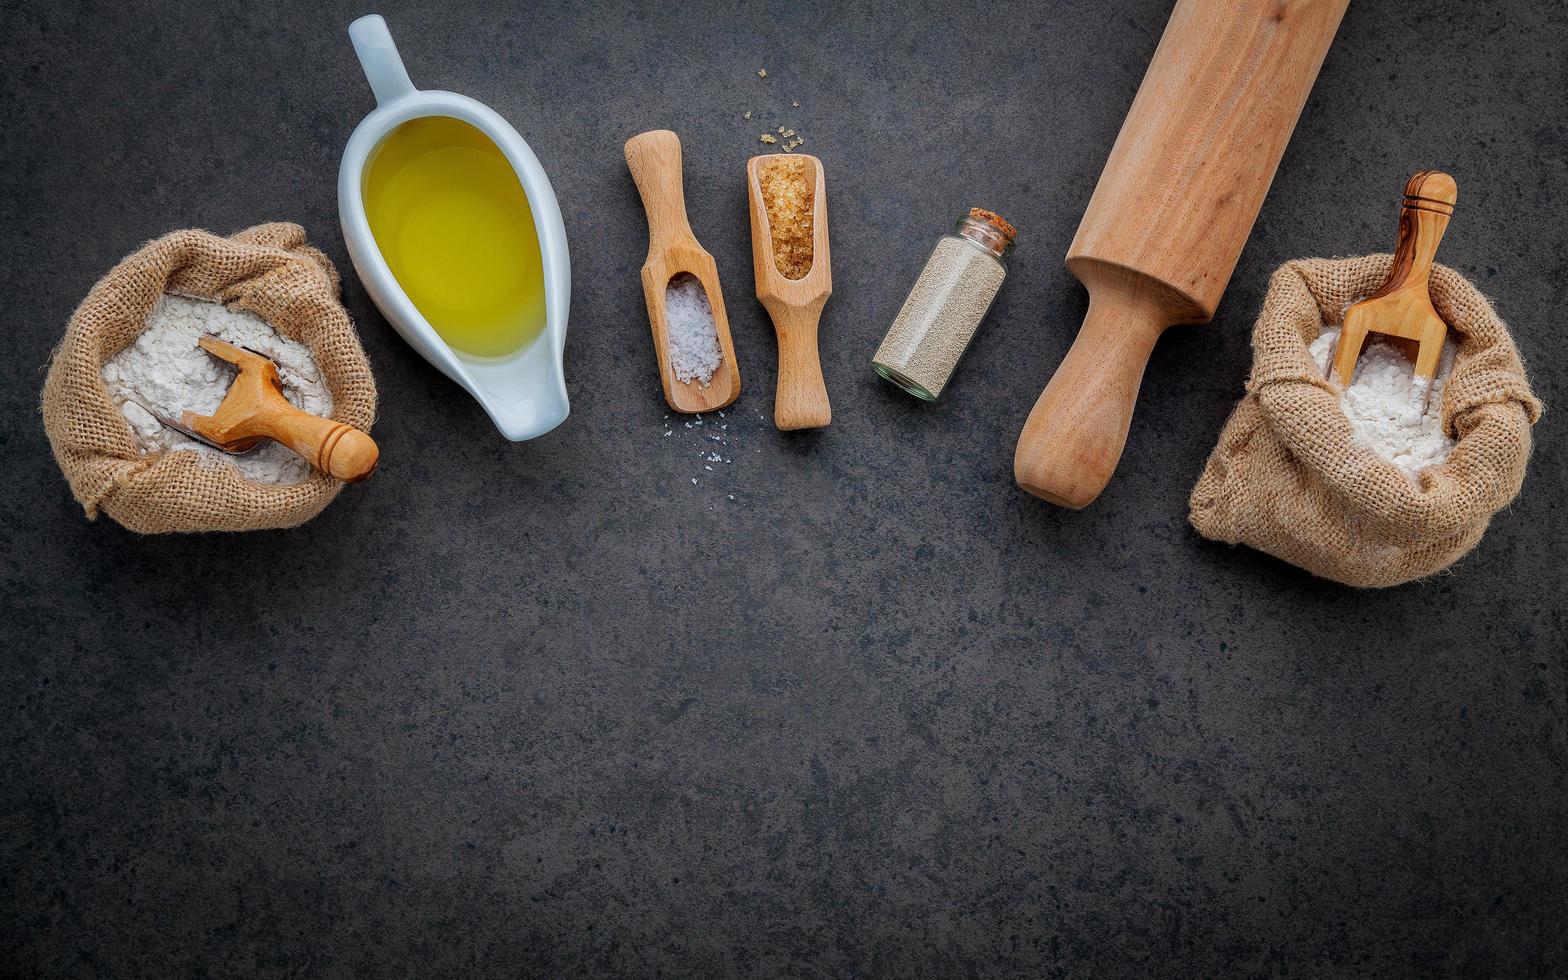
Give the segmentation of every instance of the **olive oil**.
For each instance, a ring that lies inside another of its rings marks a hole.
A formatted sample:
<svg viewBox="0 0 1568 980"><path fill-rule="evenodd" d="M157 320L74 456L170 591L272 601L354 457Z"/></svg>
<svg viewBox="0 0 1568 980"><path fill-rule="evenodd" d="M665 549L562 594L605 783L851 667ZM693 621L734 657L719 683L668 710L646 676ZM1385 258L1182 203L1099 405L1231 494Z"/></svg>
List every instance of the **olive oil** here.
<svg viewBox="0 0 1568 980"><path fill-rule="evenodd" d="M380 252L404 292L430 325L451 348L477 357L504 357L527 346L540 336L546 325L543 264L532 212L517 175L499 148L477 128L449 116L431 116L412 119L391 132L372 153L365 168L362 189L368 223Z"/></svg>

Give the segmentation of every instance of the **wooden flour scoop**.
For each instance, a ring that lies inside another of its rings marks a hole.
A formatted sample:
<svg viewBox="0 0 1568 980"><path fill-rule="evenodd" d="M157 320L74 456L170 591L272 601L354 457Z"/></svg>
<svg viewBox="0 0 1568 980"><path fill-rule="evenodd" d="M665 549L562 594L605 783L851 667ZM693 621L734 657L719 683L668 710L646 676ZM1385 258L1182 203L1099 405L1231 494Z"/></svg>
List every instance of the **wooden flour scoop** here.
<svg viewBox="0 0 1568 980"><path fill-rule="evenodd" d="M239 454L249 451L268 438L281 443L321 471L345 482L357 482L370 476L378 464L379 450L371 437L350 425L304 412L287 401L275 363L266 356L206 334L197 344L209 353L238 367L238 374L217 410L210 417L183 411L177 423L159 419L179 430L222 451Z"/></svg>
<svg viewBox="0 0 1568 980"><path fill-rule="evenodd" d="M1457 184L1449 174L1435 171L1423 171L1412 176L1405 188L1394 257L1388 278L1377 291L1347 309L1333 367L1341 385L1349 385L1369 331L1416 343L1414 374L1418 378L1435 379L1448 327L1431 303L1429 281L1435 255L1457 200Z"/></svg>

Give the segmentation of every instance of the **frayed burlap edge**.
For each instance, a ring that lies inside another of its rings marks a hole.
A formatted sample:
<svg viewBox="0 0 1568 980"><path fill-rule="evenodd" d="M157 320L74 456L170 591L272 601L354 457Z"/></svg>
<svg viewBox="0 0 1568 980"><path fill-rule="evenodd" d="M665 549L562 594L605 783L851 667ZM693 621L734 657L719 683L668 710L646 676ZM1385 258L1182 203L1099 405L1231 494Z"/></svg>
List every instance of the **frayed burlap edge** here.
<svg viewBox="0 0 1568 980"><path fill-rule="evenodd" d="M1350 423L1339 408L1338 389L1321 375L1307 348L1325 324L1338 323L1351 302L1374 291L1386 277L1393 257L1385 254L1338 260L1308 259L1288 262L1274 274L1253 334L1254 363L1246 394L1230 417L1190 499L1190 522L1204 538L1254 547L1328 579L1357 587L1387 587L1418 579L1448 567L1476 546L1493 515L1515 498L1522 484L1530 451L1530 427L1542 414L1506 326L1487 300L1466 279L1448 267L1435 267L1431 287L1435 307L1450 325L1458 350L1443 396L1443 425L1458 442L1446 463L1426 469L1414 479L1354 441Z"/></svg>
<svg viewBox="0 0 1568 980"><path fill-rule="evenodd" d="M235 467L189 450L143 455L101 377L102 366L136 339L159 296L167 291L218 302L259 315L281 335L304 344L313 354L334 401L333 418L368 431L375 417L376 391L370 367L348 314L339 301L339 279L330 259L307 243L303 229L291 223L268 223L225 237L199 230L176 231L150 242L121 261L91 289L72 317L62 341L54 351L42 394L44 424L55 458L89 520L102 510L128 529L142 533L233 531L294 527L315 516L340 493L343 484L316 471L303 483L287 486L262 485L243 478Z"/></svg>

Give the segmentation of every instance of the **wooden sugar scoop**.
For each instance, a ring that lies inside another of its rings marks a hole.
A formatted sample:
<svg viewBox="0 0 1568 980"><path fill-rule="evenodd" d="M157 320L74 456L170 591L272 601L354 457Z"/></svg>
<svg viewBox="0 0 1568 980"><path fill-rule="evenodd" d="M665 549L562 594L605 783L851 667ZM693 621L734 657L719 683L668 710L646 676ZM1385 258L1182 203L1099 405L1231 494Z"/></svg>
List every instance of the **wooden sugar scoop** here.
<svg viewBox="0 0 1568 980"><path fill-rule="evenodd" d="M372 475L380 457L376 443L365 433L342 422L310 414L287 402L275 363L264 355L206 334L197 344L209 353L238 367L238 375L216 411L210 417L184 411L177 422L159 416L160 421L198 440L228 453L242 454L268 439L281 443L321 471L345 482L358 482Z"/></svg>
<svg viewBox="0 0 1568 980"><path fill-rule="evenodd" d="M1429 283L1434 257L1457 200L1457 184L1450 175L1436 171L1421 171L1412 176L1405 187L1393 263L1388 277L1378 290L1346 310L1333 368L1341 385L1348 386L1369 332L1415 342L1414 375L1430 380L1436 376L1448 327L1431 303Z"/></svg>
<svg viewBox="0 0 1568 980"><path fill-rule="evenodd" d="M727 407L739 397L741 384L715 261L699 244L689 224L684 202L681 149L677 135L667 129L642 133L627 140L624 150L627 163L646 210L649 229L649 247L641 276L665 400L671 408L680 413L702 413ZM722 359L706 386L693 381L683 382L677 377L670 358L666 290L672 279L685 272L699 280L711 307Z"/></svg>
<svg viewBox="0 0 1568 980"><path fill-rule="evenodd" d="M789 153L754 156L747 165L756 295L772 319L780 348L774 422L781 431L823 427L831 423L831 409L820 362L818 346L818 328L823 308L832 291L824 170L819 159L806 154ZM810 266L799 279L786 278L776 262L773 233L763 194L762 173L773 161L806 161L811 192L811 228L812 242Z"/></svg>

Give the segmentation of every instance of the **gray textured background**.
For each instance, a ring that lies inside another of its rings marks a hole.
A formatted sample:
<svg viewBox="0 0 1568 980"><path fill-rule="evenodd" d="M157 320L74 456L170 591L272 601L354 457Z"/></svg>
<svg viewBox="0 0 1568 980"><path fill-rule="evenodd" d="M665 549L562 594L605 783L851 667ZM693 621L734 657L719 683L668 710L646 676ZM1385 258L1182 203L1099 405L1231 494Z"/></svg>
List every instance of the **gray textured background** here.
<svg viewBox="0 0 1568 980"><path fill-rule="evenodd" d="M346 270L333 193L339 151L371 102L344 32L357 7L323 4L0 5L0 216L4 349L0 362L0 693L0 973L93 976L513 974L539 976L1400 975L1539 976L1568 974L1568 560L1561 410L1545 417L1525 492L1453 574L1385 593L1352 593L1256 554L1202 543L1185 524L1185 500L1248 369L1248 332L1271 268L1290 257L1388 250L1398 189L1415 168L1451 170L1463 195L1441 255L1496 299L1548 404L1564 405L1566 6L1560 2L1353 5L1213 325L1173 330L1157 349L1117 481L1092 509L1072 515L1026 497L1010 481L1015 433L1080 321L1086 301L1060 261L1163 24L1168 2L688 5L386 5L415 84L472 94L513 121L553 175L571 239L575 291L567 355L573 417L551 436L515 446L393 334L350 274L343 289L380 381L382 470L303 529L229 537L141 538L82 516L51 460L36 408L43 366L75 303L119 257L165 230L295 219ZM691 220L722 271L746 390L723 431L734 464L702 470L702 432L666 431L638 284L646 227L619 149L631 133L666 125L685 140ZM772 331L753 299L742 172L761 122L797 127L829 173L836 288L822 331L835 425L814 436L772 430ZM969 204L995 207L1023 230L1011 281L942 405L925 408L873 378L866 362L937 235Z"/></svg>

